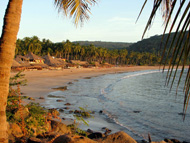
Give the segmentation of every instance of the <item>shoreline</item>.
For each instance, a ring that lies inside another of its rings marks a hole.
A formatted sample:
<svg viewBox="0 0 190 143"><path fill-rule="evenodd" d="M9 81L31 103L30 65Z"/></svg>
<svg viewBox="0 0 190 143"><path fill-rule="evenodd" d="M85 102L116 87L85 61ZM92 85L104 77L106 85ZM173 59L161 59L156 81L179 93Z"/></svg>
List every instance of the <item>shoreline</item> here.
<svg viewBox="0 0 190 143"><path fill-rule="evenodd" d="M21 86L21 92L24 93L24 96L28 96L34 98L36 103L40 103L45 102L45 99L39 99L39 97L43 97L45 98L48 94L49 93L55 91L55 90L51 88L56 88L62 86L66 86L68 82L72 82L75 80L84 78L89 77L93 77L102 75L107 74L119 73L126 72L131 72L145 70L159 70L160 66L133 66L129 67L123 67L103 68L77 68L58 70L45 70L47 69L41 70L27 71L23 71L22 74L25 74L25 79L27 79L27 85L25 86ZM13 76L17 73L11 71L11 76ZM26 104L31 101L25 101L27 103Z"/></svg>
<svg viewBox="0 0 190 143"><path fill-rule="evenodd" d="M111 74L129 72L139 71L148 70L159 70L160 66L133 66L129 67L123 67L103 68L75 68L59 70L48 70L44 69L44 70L23 71L22 74L25 74L25 79L27 79L27 85L25 86L21 86L21 91L23 94L23 96L28 96L35 100L33 100L23 99L23 104L25 105L31 102L39 103L41 106L45 106L47 109L49 104L51 103L45 103L49 94L52 92L56 91L56 90L52 88L64 87L62 86L67 86L69 82L74 82L79 79L85 78L89 78L103 75L107 74ZM63 123L67 125L73 123L73 120L69 118L64 119L66 120L62 120ZM11 72L11 76L12 76L18 72ZM105 119L101 119L102 122L106 123ZM96 126L94 120L93 126L92 128ZM109 122L107 125L109 126Z"/></svg>

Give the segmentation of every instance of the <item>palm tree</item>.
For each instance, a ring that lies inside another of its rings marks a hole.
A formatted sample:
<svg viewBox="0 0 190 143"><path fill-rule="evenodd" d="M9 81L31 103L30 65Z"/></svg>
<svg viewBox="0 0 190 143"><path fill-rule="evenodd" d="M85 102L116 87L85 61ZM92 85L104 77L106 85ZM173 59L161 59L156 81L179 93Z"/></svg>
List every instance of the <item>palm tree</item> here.
<svg viewBox="0 0 190 143"><path fill-rule="evenodd" d="M7 127L6 116L6 112L7 98L9 89L9 85L10 71L15 52L16 43L21 17L23 0L9 0L7 8L5 12L3 30L2 29L2 34L0 38L0 91L0 105L1 103L0 110L0 142L4 143L8 143ZM75 22L76 26L79 22L83 23L84 20L89 19L89 15L87 14L91 11L90 10L89 6L96 3L96 0L74 0L76 1L70 0L55 0L55 4L60 12L62 10L65 15L69 14L69 15L74 17L75 18Z"/></svg>
<svg viewBox="0 0 190 143"><path fill-rule="evenodd" d="M161 62L161 64L164 58L165 60L163 63L165 69L165 66L169 58L169 67L166 79L166 84L168 85L171 81L171 87L169 88L172 88L178 69L180 63L182 63L182 68L180 76L178 80L178 87L181 81L181 78L184 73L184 69L186 64L188 61L190 50L190 1L188 0L154 0L154 3L152 11L144 31L142 38L143 38L148 28L150 28L152 24L152 22L159 8L161 8L162 12L162 15L165 21L165 27L163 32L163 36L168 28L169 23L171 22L171 26L169 29L169 35L168 35L166 43L163 44L163 48L164 46ZM184 108L183 110L185 114L187 109L187 108L190 97L189 88L190 90L190 67L189 65L188 71L186 75L186 79L184 83ZM170 45L169 44L170 34L175 27L176 25L175 34ZM140 16L143 9L146 4L147 0L145 0L139 15ZM168 51L166 51L166 48L168 44L170 47ZM174 74L173 78L171 78L172 73L175 73ZM170 54L172 54L172 56L170 59ZM176 21L179 20L179 22ZM173 67L176 66L176 68ZM176 12L174 11L177 10ZM137 19L138 20L139 16Z"/></svg>

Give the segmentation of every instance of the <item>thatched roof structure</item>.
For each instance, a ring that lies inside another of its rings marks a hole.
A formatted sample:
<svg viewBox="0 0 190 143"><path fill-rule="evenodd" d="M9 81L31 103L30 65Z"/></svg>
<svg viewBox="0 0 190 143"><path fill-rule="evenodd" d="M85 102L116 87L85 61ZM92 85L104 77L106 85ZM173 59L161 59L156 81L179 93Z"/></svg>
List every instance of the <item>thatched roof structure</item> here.
<svg viewBox="0 0 190 143"><path fill-rule="evenodd" d="M13 60L12 65L12 67L20 67L21 65L15 60Z"/></svg>
<svg viewBox="0 0 190 143"><path fill-rule="evenodd" d="M28 54L24 56L27 58L31 60L44 60L44 59L36 55L31 52L28 52Z"/></svg>
<svg viewBox="0 0 190 143"><path fill-rule="evenodd" d="M80 65L85 65L89 63L86 61L75 60L71 60L72 65L73 64Z"/></svg>
<svg viewBox="0 0 190 143"><path fill-rule="evenodd" d="M29 61L29 58L26 57L21 55L17 55L15 59L17 62L24 61Z"/></svg>
<svg viewBox="0 0 190 143"><path fill-rule="evenodd" d="M46 55L43 57L45 61L43 62L46 64L50 66L61 66L65 64L57 59L52 58L49 54L47 55Z"/></svg>

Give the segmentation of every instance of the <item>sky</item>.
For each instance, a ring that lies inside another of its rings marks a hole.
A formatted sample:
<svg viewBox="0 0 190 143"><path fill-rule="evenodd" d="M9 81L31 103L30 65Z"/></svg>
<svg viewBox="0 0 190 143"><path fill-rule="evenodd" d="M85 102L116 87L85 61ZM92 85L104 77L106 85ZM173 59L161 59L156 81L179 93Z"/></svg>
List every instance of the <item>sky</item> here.
<svg viewBox="0 0 190 143"><path fill-rule="evenodd" d="M68 40L73 41L98 41L121 42L135 42L140 41L145 27L152 9L153 1L149 1L146 6L140 18L136 24L137 17L144 2L144 0L134 0L129 2L128 0L118 0L120 1L112 0L98 0L98 2L95 6L91 7L90 19L81 26L76 27L74 24L74 20L68 17L63 16L63 14L58 12L58 11L54 5L54 0L23 0L22 14L19 33L18 34L18 38L23 39L21 38L27 37L38 36L42 40L43 38L51 40L53 42L60 42ZM160 13L158 13L150 30L148 30L144 38L148 38L155 35L159 35L163 33L163 20ZM1 34L3 22L4 13L7 6L8 0L0 0L0 34Z"/></svg>

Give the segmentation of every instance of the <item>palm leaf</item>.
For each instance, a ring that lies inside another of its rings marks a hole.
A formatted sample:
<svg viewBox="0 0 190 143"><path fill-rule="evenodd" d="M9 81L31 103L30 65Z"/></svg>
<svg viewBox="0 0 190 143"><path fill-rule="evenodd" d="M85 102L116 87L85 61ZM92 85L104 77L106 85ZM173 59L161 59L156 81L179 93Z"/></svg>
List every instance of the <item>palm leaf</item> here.
<svg viewBox="0 0 190 143"><path fill-rule="evenodd" d="M63 12L63 14L67 16L68 14L69 16L74 18L74 22L76 26L79 24L80 21L81 25L85 22L84 21L89 19L89 14L91 14L90 11L90 7L88 6L91 6L95 4L97 0L56 0L54 1L56 8L57 6L58 12L64 11Z"/></svg>
<svg viewBox="0 0 190 143"><path fill-rule="evenodd" d="M163 51L161 59L161 65L163 62L163 71L168 63L168 58L169 60L168 71L166 77L166 86L167 84L168 86L171 81L170 91L173 86L179 66L182 62L182 68L178 81L177 85L176 92L177 93L182 76L184 73L185 66L188 60L190 52L190 1L184 0L180 1L180 4L178 8L176 4L178 0L154 0L154 5L150 16L144 30L142 37L143 38L148 28L150 28L152 23L153 18L154 18L159 7L163 6L162 12L163 16L165 19L165 26L161 43L161 47L162 46L163 40L170 21L172 21L166 41L164 45ZM190 96L189 92L190 84L190 65L188 69L188 70L184 84L184 106L183 110L184 114L185 115L189 101ZM176 25L177 27L173 38L171 38L171 33ZM143 5L139 15L141 15L142 11L144 8L147 1L146 0L144 4ZM176 8L177 12L175 14L174 11ZM174 75L172 74L174 70L175 69ZM168 51L167 52L167 47L169 47ZM174 18L172 20L172 18L174 14ZM140 16L138 16L137 21L139 17ZM182 13L182 15L179 14Z"/></svg>

